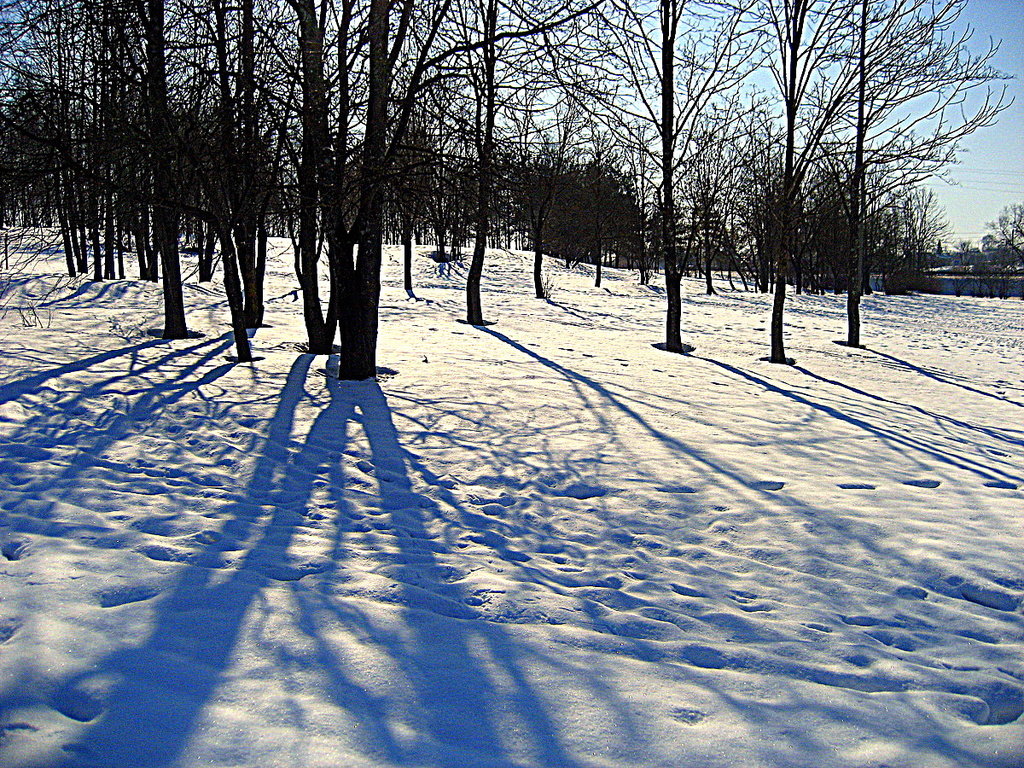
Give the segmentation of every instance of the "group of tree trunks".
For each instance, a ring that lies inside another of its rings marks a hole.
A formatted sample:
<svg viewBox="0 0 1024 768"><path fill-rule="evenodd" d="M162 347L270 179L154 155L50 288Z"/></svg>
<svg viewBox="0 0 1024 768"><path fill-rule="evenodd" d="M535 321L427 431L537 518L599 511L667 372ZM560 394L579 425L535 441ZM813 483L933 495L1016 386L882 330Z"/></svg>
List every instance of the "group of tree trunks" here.
<svg viewBox="0 0 1024 768"><path fill-rule="evenodd" d="M1005 104L989 84L999 76L987 65L992 52L967 53L968 31L957 25L965 0L757 0L708 8L683 0L369 0L236 0L144 0L16 0L0 20L0 222L58 230L68 272L101 280L126 278L125 253L134 253L139 279L163 282L165 338L187 337L181 248L194 249L197 278L207 282L221 269L238 361L252 360L247 330L262 325L268 237L291 238L310 353L327 354L340 347L340 377L358 379L375 376L381 266L385 239L403 244L405 289L413 291L413 242L433 241L437 261L459 259L468 248L465 322L485 324L481 288L486 248L500 245L533 251L533 294L545 299L544 256L593 265L598 287L605 262L638 270L643 283L662 270L666 289L665 349L684 353L681 280L698 274L711 294L715 270L773 295L770 360L786 363L783 317L787 290L848 292L849 345L861 344L859 305L872 271L896 276L921 269L943 229L934 201L916 186L954 158L960 138L994 120ZM779 92L757 92L748 83L756 69L769 70ZM958 111L966 91L984 92L973 114Z"/></svg>

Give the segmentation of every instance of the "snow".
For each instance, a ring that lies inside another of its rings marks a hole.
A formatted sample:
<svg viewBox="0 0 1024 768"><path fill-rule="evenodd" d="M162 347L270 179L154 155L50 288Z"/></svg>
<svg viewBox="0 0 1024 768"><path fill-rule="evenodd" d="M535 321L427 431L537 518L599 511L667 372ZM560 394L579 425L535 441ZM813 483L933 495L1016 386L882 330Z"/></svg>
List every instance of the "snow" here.
<svg viewBox="0 0 1024 768"><path fill-rule="evenodd" d="M379 382L341 382L326 373L337 360L301 354L301 310L286 243L276 242L268 281L268 326L254 333L255 365L232 365L226 310L218 286L187 285L193 339L165 342L146 333L161 326L158 287L127 281L98 284L57 278L61 255L7 282L0 310L0 766L303 766L466 766L909 767L1024 766L1024 301L947 297L867 297L864 302L866 350L844 348L843 297L792 296L787 325L793 368L765 363L769 297L727 290L708 298L691 282L683 316L691 356L661 352L664 293L612 268L595 290L590 269L548 265L555 292L550 302L534 298L527 255L493 251L484 272L486 328L462 325L464 268L444 269L419 253L415 298L402 291L398 249L389 251L383 295Z"/></svg>

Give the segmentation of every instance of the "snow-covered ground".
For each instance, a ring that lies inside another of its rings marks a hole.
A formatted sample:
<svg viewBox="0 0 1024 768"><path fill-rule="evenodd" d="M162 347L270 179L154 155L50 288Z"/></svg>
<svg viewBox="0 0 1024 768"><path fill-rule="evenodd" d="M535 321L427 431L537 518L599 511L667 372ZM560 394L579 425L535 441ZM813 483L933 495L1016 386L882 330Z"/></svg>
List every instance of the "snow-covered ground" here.
<svg viewBox="0 0 1024 768"><path fill-rule="evenodd" d="M485 271L486 329L461 324L463 272L418 256L416 300L401 291L397 255L391 252L383 295L380 382L340 382L325 373L332 361L296 351L304 338L289 254L279 243L268 287L268 324L254 335L256 365L233 365L220 289L190 284L186 289L195 339L167 342L146 334L161 324L158 288L134 282L74 283L40 275L13 280L0 306L0 766L148 767L585 766L920 768L1024 766L1024 302L946 297L866 298L864 351L844 348L842 297L793 297L787 319L795 368L765 364L769 297L734 291L707 298L693 282L683 321L693 356L662 353L663 294L614 269L596 290L589 270L551 266L552 301L534 300L527 257L494 252Z"/></svg>

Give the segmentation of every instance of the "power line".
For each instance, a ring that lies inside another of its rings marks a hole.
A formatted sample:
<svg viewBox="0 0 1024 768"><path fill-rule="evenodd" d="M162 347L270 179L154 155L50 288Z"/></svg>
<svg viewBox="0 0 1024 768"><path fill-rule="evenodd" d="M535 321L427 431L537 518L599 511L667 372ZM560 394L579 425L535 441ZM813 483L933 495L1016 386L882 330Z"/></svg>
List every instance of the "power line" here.
<svg viewBox="0 0 1024 768"><path fill-rule="evenodd" d="M1024 177L1024 171L1003 170L993 169L971 168L960 166L954 166L950 171L965 171L971 173L975 173L999 175L1008 175Z"/></svg>
<svg viewBox="0 0 1024 768"><path fill-rule="evenodd" d="M957 166L949 170L955 173L959 171L966 173L977 173L988 174L994 176L1020 176L1024 177L1024 171L997 171L993 169L985 168L964 168Z"/></svg>

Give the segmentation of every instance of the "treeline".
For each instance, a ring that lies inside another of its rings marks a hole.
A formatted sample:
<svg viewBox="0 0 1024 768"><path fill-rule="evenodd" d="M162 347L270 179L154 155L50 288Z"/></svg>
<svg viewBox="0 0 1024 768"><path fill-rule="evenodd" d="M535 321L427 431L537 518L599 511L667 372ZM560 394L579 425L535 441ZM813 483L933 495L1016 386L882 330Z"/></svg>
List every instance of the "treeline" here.
<svg viewBox="0 0 1024 768"><path fill-rule="evenodd" d="M680 280L684 274L702 275L711 293L713 272L725 270L748 287L774 292L771 360L785 363L782 330L786 290L848 292L851 344L859 344L859 298L878 271L893 289L908 289L944 226L934 201L917 185L954 159L959 139L994 120L1004 106L988 63L992 48L971 55L957 19L967 0L750 0L737 4L661 0L8 0L0 13L0 223L59 229L68 272L98 280L137 277L163 283L165 338L187 336L180 248L195 249L200 282L222 272L239 360L252 359L246 329L261 325L268 236L291 238L310 352L324 354L340 344L342 378L374 376L382 243L404 243L406 288L412 290L412 242L434 242L438 258L467 257L466 321L484 323L480 287L486 248L499 243L535 252L533 293L544 297L543 258L594 264L597 283L604 263L637 269L643 282L663 272L667 297L666 349L682 352Z"/></svg>

